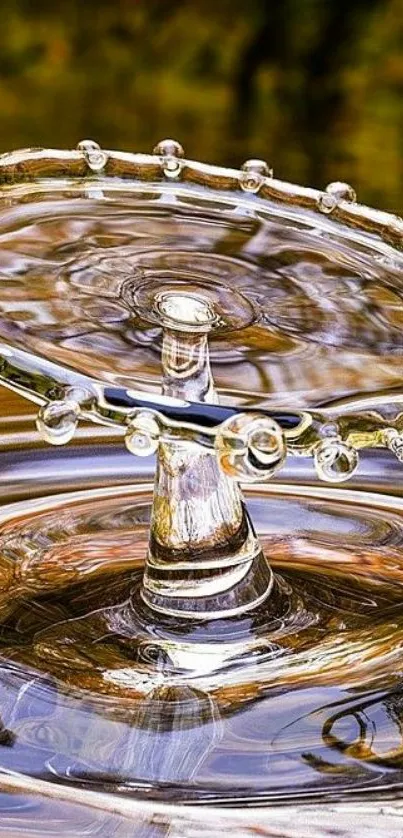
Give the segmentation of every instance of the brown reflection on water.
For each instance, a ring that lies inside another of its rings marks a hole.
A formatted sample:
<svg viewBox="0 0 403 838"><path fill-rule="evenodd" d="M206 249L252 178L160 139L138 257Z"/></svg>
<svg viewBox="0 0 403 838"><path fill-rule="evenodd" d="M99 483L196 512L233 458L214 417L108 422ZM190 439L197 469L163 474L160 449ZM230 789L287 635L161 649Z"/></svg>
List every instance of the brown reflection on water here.
<svg viewBox="0 0 403 838"><path fill-rule="evenodd" d="M396 387L401 383L402 334L398 317L402 303L401 270L397 259L379 253L372 241L358 247L341 233L337 244L318 227L312 228L303 217L283 225L276 216L251 220L247 214L203 210L202 218L195 198L166 205L151 192L140 196L117 192L105 184L102 199L83 198L80 187L77 194L50 189L42 194L33 193L28 205L4 206L0 219L0 336L8 343L89 375L122 385L159 390L161 378L161 330L144 318L143 309L128 309L122 289L127 283L152 280L169 285L173 276L185 282L196 266L199 285L208 289L212 281L230 289L232 302L236 292L250 303L253 324L229 333L212 335L210 348L215 385L238 405L240 399L269 398L280 404L317 404L342 396Z"/></svg>
<svg viewBox="0 0 403 838"><path fill-rule="evenodd" d="M148 539L150 493L125 489L118 495L100 492L94 500L86 496L23 506L1 524L1 643L0 696L3 728L0 740L0 766L49 779L57 778L91 787L113 789L120 783L141 797L149 783L157 796L176 798L262 794L277 797L389 786L401 782L403 717L399 665L403 635L401 600L403 553L400 510L352 503L344 492L339 502L253 493L250 500L252 514L277 577L276 591L267 606L240 618L213 623L178 623L173 617L155 623L139 597L139 582Z"/></svg>

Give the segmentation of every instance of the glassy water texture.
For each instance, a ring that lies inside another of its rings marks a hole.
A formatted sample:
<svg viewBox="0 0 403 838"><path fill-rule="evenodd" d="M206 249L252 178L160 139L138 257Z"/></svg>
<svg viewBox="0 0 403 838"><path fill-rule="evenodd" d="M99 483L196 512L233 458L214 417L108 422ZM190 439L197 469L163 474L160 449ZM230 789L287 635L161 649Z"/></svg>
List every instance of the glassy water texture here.
<svg viewBox="0 0 403 838"><path fill-rule="evenodd" d="M261 398L289 406L317 404L342 396L400 386L402 344L402 267L392 248L339 225L308 211L282 216L275 210L252 214L247 202L224 203L218 209L183 189L182 199L145 187L135 198L128 192L72 187L29 194L28 203L6 201L0 216L0 336L14 344L107 381L159 391L161 379L161 329L149 321L150 310L146 293L138 295L137 311L131 314L121 294L125 281L143 289L150 283L171 287L172 281L222 293L219 302L224 311L229 306L234 331L213 334L210 348L215 383L222 396L237 405Z"/></svg>
<svg viewBox="0 0 403 838"><path fill-rule="evenodd" d="M160 800L210 801L335 799L348 793L397 792L403 781L403 695L401 684L403 545L403 501L391 495L293 485L254 488L246 493L249 511L275 576L275 589L266 606L223 620L182 622L173 617L155 618L138 594L147 547L152 493L132 459L133 486L117 486L123 474L111 466L109 487L56 495L25 499L0 509L0 768L64 784ZM147 307L147 285L201 288L213 295L234 328L213 334L210 347L214 377L222 401L237 405L315 406L365 393L378 394L401 385L403 273L391 247L307 211L252 213L246 197L241 206L222 200L220 211L182 187L174 199L170 191L145 186L134 196L122 187L107 188L67 184L54 190L33 188L27 199L4 200L0 220L0 336L5 342L100 379L138 389L160 391L161 330ZM76 457L77 487L85 477L85 458ZM91 454L103 464L110 450ZM127 292L136 305L129 311Z"/></svg>
<svg viewBox="0 0 403 838"><path fill-rule="evenodd" d="M252 492L248 506L276 575L278 592L268 608L223 621L189 623L187 629L173 619L150 623L150 613L136 596L148 538L150 491L140 487L104 490L21 503L3 511L1 526L2 575L1 764L9 769L94 787L123 789L170 799L207 799L263 796L267 798L393 787L399 782L402 757L400 663L403 626L401 616L402 550L402 501L331 490L302 497L289 488Z"/></svg>

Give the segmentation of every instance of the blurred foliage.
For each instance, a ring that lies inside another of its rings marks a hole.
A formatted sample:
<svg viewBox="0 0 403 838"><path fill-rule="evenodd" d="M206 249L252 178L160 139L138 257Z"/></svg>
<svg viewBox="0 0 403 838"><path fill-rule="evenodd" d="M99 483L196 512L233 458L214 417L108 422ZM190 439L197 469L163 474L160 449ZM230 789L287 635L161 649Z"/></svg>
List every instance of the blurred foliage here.
<svg viewBox="0 0 403 838"><path fill-rule="evenodd" d="M1 150L32 145L74 147L78 139L90 137L111 148L149 151L160 138L171 135L183 143L188 156L238 166L246 157L264 157L274 166L276 176L319 187L334 179L351 181L364 202L399 211L402 194L402 151L403 25L402 0L182 0L112 0L3 0L0 34L0 88Z"/></svg>

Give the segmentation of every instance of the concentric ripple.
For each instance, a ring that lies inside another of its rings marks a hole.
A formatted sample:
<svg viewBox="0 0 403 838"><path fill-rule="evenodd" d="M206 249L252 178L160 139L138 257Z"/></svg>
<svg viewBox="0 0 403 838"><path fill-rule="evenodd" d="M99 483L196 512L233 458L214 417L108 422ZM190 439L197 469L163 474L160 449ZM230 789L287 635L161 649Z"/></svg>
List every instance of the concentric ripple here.
<svg viewBox="0 0 403 838"><path fill-rule="evenodd" d="M278 799L393 787L403 782L403 695L400 684L403 625L401 589L403 578L403 501L385 496L333 490L257 489L247 495L250 511L276 576L276 590L264 608L224 621L182 623L171 617L157 624L137 594L148 538L151 486L104 489L17 503L2 510L0 521L1 708L0 767L59 781L144 795L184 800Z"/></svg>
<svg viewBox="0 0 403 838"><path fill-rule="evenodd" d="M0 336L16 345L102 379L124 384L135 382L138 387L157 390L160 382L160 329L148 313L146 294L136 296L136 289L197 281L197 287L215 295L218 311L227 327L212 335L211 346L215 382L233 403L262 397L280 402L310 404L341 396L396 386L401 382L403 273L394 250L388 255L388 246L334 224L307 213L283 218L270 209L253 212L246 199L203 201L191 194L145 187L127 193L100 181L97 189L76 185L52 190L51 186L30 194L28 201L2 207L0 226Z"/></svg>

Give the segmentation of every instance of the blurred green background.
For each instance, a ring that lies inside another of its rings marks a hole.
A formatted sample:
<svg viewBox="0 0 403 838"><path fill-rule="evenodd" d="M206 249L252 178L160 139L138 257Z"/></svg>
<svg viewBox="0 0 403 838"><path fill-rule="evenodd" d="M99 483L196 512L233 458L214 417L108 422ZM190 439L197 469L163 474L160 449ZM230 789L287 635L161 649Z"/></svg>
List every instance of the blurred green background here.
<svg viewBox="0 0 403 838"><path fill-rule="evenodd" d="M3 0L0 34L0 150L30 146L74 147L79 139L90 137L108 148L149 151L158 140L170 135L183 143L187 156L237 166L248 157L263 157L273 166L277 177L320 187L334 179L347 180L356 188L361 201L399 212L402 204L402 182L403 0L146 0L34 0Z"/></svg>

